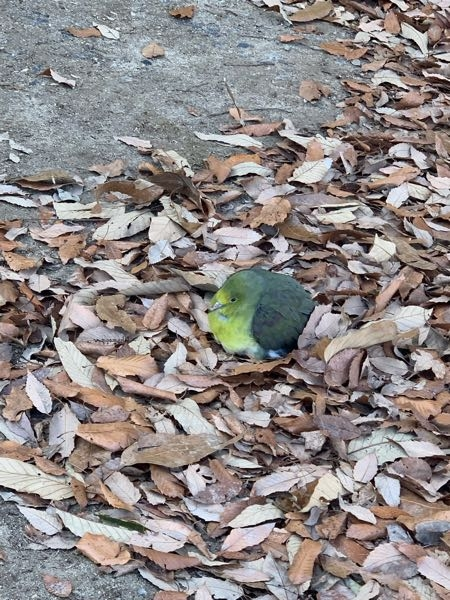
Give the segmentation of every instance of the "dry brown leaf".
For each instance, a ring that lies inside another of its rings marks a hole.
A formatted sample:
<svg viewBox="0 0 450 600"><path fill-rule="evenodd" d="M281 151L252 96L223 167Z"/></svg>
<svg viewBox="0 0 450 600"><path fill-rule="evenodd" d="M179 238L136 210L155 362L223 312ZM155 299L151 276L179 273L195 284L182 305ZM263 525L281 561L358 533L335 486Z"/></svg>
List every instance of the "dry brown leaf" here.
<svg viewBox="0 0 450 600"><path fill-rule="evenodd" d="M299 95L303 98L308 101L318 100L322 96L328 97L330 95L331 91L330 87L319 82L312 80L305 80L301 82L299 90Z"/></svg>
<svg viewBox="0 0 450 600"><path fill-rule="evenodd" d="M163 495L172 498L183 498L185 495L185 490L183 485L165 468L154 464L150 466L151 477L157 488Z"/></svg>
<svg viewBox="0 0 450 600"><path fill-rule="evenodd" d="M27 257L13 252L3 252L3 256L10 269L17 272L23 270L35 268L39 264L39 260L34 258Z"/></svg>
<svg viewBox="0 0 450 600"><path fill-rule="evenodd" d="M355 60L360 58L368 52L368 48L364 48L352 47L351 42L347 41L336 41L330 41L324 42L319 46L328 53L338 56L342 56L348 60Z"/></svg>
<svg viewBox="0 0 450 600"><path fill-rule="evenodd" d="M108 164L96 164L89 167L89 170L95 172L99 174L105 175L105 177L117 177L123 174L125 169L126 165L125 161L121 159L117 159Z"/></svg>
<svg viewBox="0 0 450 600"><path fill-rule="evenodd" d="M145 205L153 203L155 200L159 199L163 192L163 188L156 185L152 185L146 181L142 180L131 181L123 180L116 181L111 181L98 185L95 190L96 198L101 198L104 194L118 192L130 197L137 205Z"/></svg>
<svg viewBox="0 0 450 600"><path fill-rule="evenodd" d="M136 331L136 324L128 314L123 310L120 309L125 305L126 297L120 294L99 297L96 303L96 311L98 316L103 320L107 322L108 326L113 327L117 326L122 328L126 331L133 333Z"/></svg>
<svg viewBox="0 0 450 600"><path fill-rule="evenodd" d="M67 171L60 169L47 169L34 174L22 176L13 180L16 184L26 188L43 191L57 188L62 186L74 184L76 181Z"/></svg>
<svg viewBox="0 0 450 600"><path fill-rule="evenodd" d="M194 15L196 7L195 5L185 5L187 6L182 6L169 10L169 14L177 18L183 19L186 18L192 18Z"/></svg>
<svg viewBox="0 0 450 600"><path fill-rule="evenodd" d="M114 423L88 424L80 424L76 432L77 436L108 450L115 452L127 448L146 432L146 429L127 422L112 422Z"/></svg>
<svg viewBox="0 0 450 600"><path fill-rule="evenodd" d="M211 433L203 433L201 434L184 435L176 434L154 434L146 438L147 443L154 443L153 447L142 448L135 446L128 448L123 452L121 461L123 465L131 465L140 463L160 465L171 468L175 468L195 463L199 461L203 458L233 443L233 440L225 440L224 437Z"/></svg>
<svg viewBox="0 0 450 600"><path fill-rule="evenodd" d="M199 192L195 186L189 178L181 172L172 172L168 171L163 173L159 173L148 177L149 181L155 184L171 195L177 194L184 195L198 205L200 198Z"/></svg>
<svg viewBox="0 0 450 600"><path fill-rule="evenodd" d="M131 558L130 552L126 549L122 550L119 543L109 539L103 535L92 534L88 532L84 534L76 545L78 550L94 562L103 566L122 565L127 563Z"/></svg>
<svg viewBox="0 0 450 600"><path fill-rule="evenodd" d="M316 0L312 5L308 5L294 13L289 16L289 19L294 22L308 22L316 20L320 20L329 15L333 10L333 2L330 0Z"/></svg>
<svg viewBox="0 0 450 600"><path fill-rule="evenodd" d="M168 294L164 294L158 298L154 300L150 307L145 314L142 321L143 326L150 330L157 329L160 327L166 316L167 310L168 310L169 300Z"/></svg>
<svg viewBox="0 0 450 600"><path fill-rule="evenodd" d="M144 57L148 59L149 59L166 55L165 54L165 49L155 42L151 42L142 49L141 52Z"/></svg>
<svg viewBox="0 0 450 600"><path fill-rule="evenodd" d="M70 596L73 590L73 586L70 580L64 579L48 574L43 574L42 578L45 588L48 593L59 598L66 598Z"/></svg>
<svg viewBox="0 0 450 600"><path fill-rule="evenodd" d="M146 379L159 372L155 359L153 357L146 355L135 355L126 357L102 356L97 360L97 366L105 370L110 374L114 376L116 375L124 377L133 376L138 376L144 379Z"/></svg>
<svg viewBox="0 0 450 600"><path fill-rule="evenodd" d="M294 557L292 563L289 568L288 574L291 582L297 585L309 584L305 588L308 589L312 577L314 565L315 562L322 549L322 543L319 541L315 541L308 539L304 539Z"/></svg>
<svg viewBox="0 0 450 600"><path fill-rule="evenodd" d="M250 223L250 228L256 228L263 224L271 226L284 222L288 216L291 210L291 204L287 198L282 198L274 197L266 203L263 206L260 212Z"/></svg>
<svg viewBox="0 0 450 600"><path fill-rule="evenodd" d="M2 281L0 284L0 307L6 304L15 302L18 296L18 292L15 285L12 281Z"/></svg>
<svg viewBox="0 0 450 600"><path fill-rule="evenodd" d="M72 27L74 26L66 28L68 32L75 37L81 38L98 37L103 37L99 30L95 27L82 28Z"/></svg>

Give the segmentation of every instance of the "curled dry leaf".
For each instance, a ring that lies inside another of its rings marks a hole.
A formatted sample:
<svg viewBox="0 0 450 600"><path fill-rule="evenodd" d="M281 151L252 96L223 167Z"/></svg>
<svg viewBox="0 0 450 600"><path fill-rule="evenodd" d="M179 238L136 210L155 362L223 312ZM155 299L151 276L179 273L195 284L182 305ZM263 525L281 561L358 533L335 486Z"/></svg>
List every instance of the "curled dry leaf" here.
<svg viewBox="0 0 450 600"><path fill-rule="evenodd" d="M48 68L41 72L43 76L52 78L55 82L66 85L67 86L71 88L75 87L76 83L75 79L69 79L60 75L60 74L51 68Z"/></svg>
<svg viewBox="0 0 450 600"><path fill-rule="evenodd" d="M125 564L129 561L131 557L128 550L122 550L119 543L108 538L103 535L86 532L79 541L76 546L77 549L95 563L106 566Z"/></svg>
<svg viewBox="0 0 450 600"><path fill-rule="evenodd" d="M152 42L147 45L141 50L142 55L146 58L153 58L163 56L165 55L165 49L155 42Z"/></svg>

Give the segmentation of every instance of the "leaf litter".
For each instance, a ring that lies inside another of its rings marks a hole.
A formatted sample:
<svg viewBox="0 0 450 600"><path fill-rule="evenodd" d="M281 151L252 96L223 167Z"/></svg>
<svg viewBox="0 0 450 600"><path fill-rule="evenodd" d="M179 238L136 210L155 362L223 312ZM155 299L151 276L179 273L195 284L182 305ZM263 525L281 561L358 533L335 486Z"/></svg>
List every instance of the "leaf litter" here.
<svg viewBox="0 0 450 600"><path fill-rule="evenodd" d="M225 598L446 598L450 590L448 505L450 408L449 136L444 126L448 115L448 3L388 2L378 7L354 1L301 3L255 0L257 5L279 11L294 33L282 37L281 44L305 39L318 18L341 24L354 38L323 43L321 49L361 65L361 78L342 82L348 94L335 121L324 123L320 133L308 136L288 120L267 124L234 104L223 134L196 132L199 138L246 149L223 159L210 155L195 173L180 154L155 149L149 140L119 135L115 138L147 156L136 179L124 178L125 162L93 165L96 176L89 181L58 170L26 175L0 185L0 201L39 208L40 225L28 226L20 220L0 222L0 313L0 496L16 503L32 527L28 533L42 547L74 547L111 573L135 568L166 597ZM319 302L292 353L284 359L256 364L228 355L211 340L205 315L209 297L235 270L261 265L296 277ZM317 101L329 91L320 81L298 82L303 99ZM71 594L71 583L44 574L46 589L61 597ZM43 260L27 255L24 235L50 247ZM117 40L118 32L96 24L96 29L69 29L73 36L103 35ZM63 282L52 277L54 261L74 268ZM147 57L163 56L164 50L153 41L142 50ZM192 18L193 5L172 9L174 18ZM49 69L43 74L72 87L72 83Z"/></svg>

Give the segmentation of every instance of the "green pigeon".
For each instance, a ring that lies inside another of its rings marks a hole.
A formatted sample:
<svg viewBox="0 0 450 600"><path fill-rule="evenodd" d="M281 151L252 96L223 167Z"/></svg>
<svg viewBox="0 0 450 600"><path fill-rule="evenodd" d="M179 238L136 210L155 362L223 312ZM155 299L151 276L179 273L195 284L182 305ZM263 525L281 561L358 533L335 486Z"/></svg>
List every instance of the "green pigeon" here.
<svg viewBox="0 0 450 600"><path fill-rule="evenodd" d="M294 279L287 275L268 271L261 268L252 268L239 271L228 278L225 283L215 294L211 300L208 316L210 329L216 339L227 352L246 356L260 360L278 358L284 356L296 347L298 338L315 306L308 291Z"/></svg>

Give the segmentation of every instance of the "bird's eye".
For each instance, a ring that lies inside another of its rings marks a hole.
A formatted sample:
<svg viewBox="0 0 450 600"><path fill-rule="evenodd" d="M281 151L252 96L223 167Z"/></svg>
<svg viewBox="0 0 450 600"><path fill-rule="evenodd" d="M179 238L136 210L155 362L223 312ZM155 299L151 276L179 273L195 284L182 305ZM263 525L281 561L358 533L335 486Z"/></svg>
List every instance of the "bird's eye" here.
<svg viewBox="0 0 450 600"><path fill-rule="evenodd" d="M230 299L230 303L231 302L233 303L237 301L237 297L233 297Z"/></svg>

